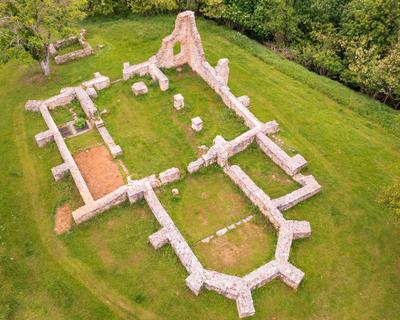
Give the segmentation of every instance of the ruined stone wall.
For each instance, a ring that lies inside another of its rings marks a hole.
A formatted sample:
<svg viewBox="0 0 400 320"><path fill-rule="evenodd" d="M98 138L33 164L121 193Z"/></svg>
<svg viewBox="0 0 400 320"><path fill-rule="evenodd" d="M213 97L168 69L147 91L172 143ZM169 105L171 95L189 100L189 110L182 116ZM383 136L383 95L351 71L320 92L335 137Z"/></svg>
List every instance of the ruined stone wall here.
<svg viewBox="0 0 400 320"><path fill-rule="evenodd" d="M55 55L54 59L57 64L61 64L65 63L69 61L76 60L93 54L93 50L89 43L85 40L86 30L81 30L79 37L74 36L64 39L59 40L49 46L49 50L51 55ZM81 49L61 55L56 55L58 54L57 50L63 47L69 46L78 42L83 48Z"/></svg>
<svg viewBox="0 0 400 320"><path fill-rule="evenodd" d="M117 206L127 200L127 190L128 186L124 185L103 197L97 200L91 202L79 208L72 213L73 218L76 224L79 224L83 222L88 220L96 215L106 211L113 207Z"/></svg>
<svg viewBox="0 0 400 320"><path fill-rule="evenodd" d="M94 200L73 158L66 145L62 136L57 127L46 106L44 105L40 107L40 111L50 131L52 131L55 143L56 143L62 158L68 167L72 177L79 192L86 205Z"/></svg>
<svg viewBox="0 0 400 320"><path fill-rule="evenodd" d="M90 119L94 116L97 111L97 109L86 91L81 87L76 87L75 89L76 97L80 104L88 119Z"/></svg>
<svg viewBox="0 0 400 320"><path fill-rule="evenodd" d="M257 134L256 140L262 151L267 155L289 175L292 176L299 172L303 168L306 166L307 162L302 156L298 154L293 157L289 157L285 151L284 151L270 139L266 135L262 134Z"/></svg>

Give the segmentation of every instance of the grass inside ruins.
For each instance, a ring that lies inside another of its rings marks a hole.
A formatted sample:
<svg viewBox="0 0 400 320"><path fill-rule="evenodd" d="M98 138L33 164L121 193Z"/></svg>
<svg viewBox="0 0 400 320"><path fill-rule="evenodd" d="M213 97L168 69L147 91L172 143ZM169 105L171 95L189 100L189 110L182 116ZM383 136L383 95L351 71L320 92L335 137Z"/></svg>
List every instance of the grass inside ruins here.
<svg viewBox="0 0 400 320"><path fill-rule="evenodd" d="M246 126L226 107L215 93L201 78L185 67L181 72L173 71L165 71L170 81L170 87L168 91L162 93L157 83L148 78L144 79L149 88L149 93L145 95L136 97L132 94L131 85L135 82L142 80L137 77L126 82L120 82L109 88L100 92L96 105L101 109L105 109L109 112L103 116L104 122L117 143L124 151L122 159L128 168L133 178L139 178L160 172L174 166L180 168L183 173L188 163L198 157L199 153L198 145L212 145L212 141L217 134L222 134L228 139L232 139L247 130ZM173 108L173 94L182 93L185 98L185 108L178 111ZM191 117L200 116L205 123L203 131L196 133L191 128Z"/></svg>
<svg viewBox="0 0 400 320"><path fill-rule="evenodd" d="M65 45L61 47L57 50L57 55L61 55L69 53L77 50L81 50L82 48L81 44L78 42L76 42L69 45Z"/></svg>
<svg viewBox="0 0 400 320"><path fill-rule="evenodd" d="M188 176L182 181L173 185L165 187L165 189L159 196L162 203L189 244L193 245L222 228L226 227L257 212L250 202L222 171L219 167L213 166L191 176ZM175 187L181 191L178 197L173 197L170 190Z"/></svg>
<svg viewBox="0 0 400 320"><path fill-rule="evenodd" d="M160 228L144 203L112 210L60 237L53 233L55 208L67 202L76 208L81 200L69 177L55 184L49 169L62 162L54 143L38 149L33 136L46 128L40 115L24 112L25 100L46 98L58 93L60 88L78 84L92 77L96 70L114 79L120 78L123 61L139 63L156 52L163 37L172 31L174 18L163 16L113 20L109 19L87 22L88 40L93 47L103 43L104 48L87 58L60 66L52 65L53 73L48 81L40 76L37 66L27 68L14 63L0 67L1 131L0 156L2 189L0 201L0 318L31 319L227 319L237 319L234 302L206 290L196 297L185 287L186 272L169 246L156 251L147 242L148 236ZM215 65L219 57L230 58L230 86L235 95L248 94L251 99L251 110L263 121L276 119L282 128L278 136L287 148L298 150L309 162L308 169L324 188L322 193L286 212L286 218L310 220L313 234L310 239L295 241L290 260L307 274L297 293L277 281L254 292L255 319L395 319L400 312L399 267L400 242L398 218L377 201L382 188L393 183L400 174L399 162L400 146L396 131L400 122L398 113L333 81L318 76L291 62L281 59L261 46L236 33L199 18L198 24L208 60ZM128 84L118 84L102 92L95 104L110 111L104 118L111 133L126 153L123 159L133 174L154 173L174 165L182 167L184 163L197 157L197 145L209 143L217 132L229 138L241 132L243 126L235 119L218 117L226 108L198 78L182 71L182 81L177 81L175 72L168 73L172 89L182 91L188 103L187 114L174 115L170 93L161 93L156 85L149 86L149 96L134 99ZM267 192L279 194L291 189L289 185L275 189L275 184L259 175L277 175L250 149L237 156L238 164ZM188 219L187 228L198 229L189 215L205 204L197 198L204 189L196 193L185 187L180 201L187 204L187 211L179 213L182 219ZM189 139L190 107L204 113L204 133ZM265 253L252 256L261 246L247 246L249 257L238 262L258 264L257 259L269 254L269 240L257 239L258 233L250 241L265 243ZM97 131L67 141L69 147L75 150L96 144ZM202 261L214 267L227 268L216 258L217 267L206 256ZM228 233L226 241L242 243L239 236L231 240ZM157 129L159 140L148 135ZM192 187L202 177L193 176ZM240 200L231 209L241 208ZM207 188L215 190L217 186L210 183ZM134 116L138 118L139 126L135 126ZM165 197L170 197L170 190L165 190ZM234 263L231 268L241 268ZM187 177L182 183L190 183ZM199 103L206 98L207 104Z"/></svg>
<svg viewBox="0 0 400 320"><path fill-rule="evenodd" d="M251 221L243 224L221 237L215 238L208 243L199 243L194 246L193 250L205 267L209 269L234 275L243 276L252 271L258 266L262 265L273 258L275 250L277 237L275 229L268 224L267 220L258 214Z"/></svg>

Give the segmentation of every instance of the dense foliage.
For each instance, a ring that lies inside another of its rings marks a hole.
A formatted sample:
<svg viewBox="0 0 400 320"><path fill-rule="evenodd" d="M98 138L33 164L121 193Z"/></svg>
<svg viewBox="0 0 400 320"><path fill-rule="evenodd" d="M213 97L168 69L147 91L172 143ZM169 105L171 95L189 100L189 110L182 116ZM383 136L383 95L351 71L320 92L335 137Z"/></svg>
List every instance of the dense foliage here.
<svg viewBox="0 0 400 320"><path fill-rule="evenodd" d="M340 81L353 88L368 94L396 108L400 108L400 5L398 0L70 0L66 1L52 0L4 0L0 5L0 46L1 58L5 60L21 52L26 52L37 61L43 61L47 56L46 46L54 30L65 32L75 20L83 15L79 10L84 5L85 13L92 16L136 13L141 14L153 14L191 9L207 17L229 26L252 37L320 74Z"/></svg>
<svg viewBox="0 0 400 320"><path fill-rule="evenodd" d="M354 88L359 89L394 106L398 107L400 103L400 8L398 0L240 0L206 0L200 9L206 15L229 23L240 30L248 32L262 42L273 42L279 49L288 48L289 56L316 72L341 81Z"/></svg>
<svg viewBox="0 0 400 320"><path fill-rule="evenodd" d="M351 87L360 90L399 109L400 101L400 8L399 0L189 0L185 1L181 0L88 0L87 12L91 15L107 15L124 12L147 13L156 13L189 9L195 10L207 17L228 25L255 38L318 73L341 81Z"/></svg>
<svg viewBox="0 0 400 320"><path fill-rule="evenodd" d="M49 53L48 46L53 39L54 35L69 35L75 22L85 16L82 9L84 4L86 4L85 0L4 0L0 2L0 60L5 62L14 57L28 56L33 59L41 63L42 69L47 76L50 72L49 63Z"/></svg>

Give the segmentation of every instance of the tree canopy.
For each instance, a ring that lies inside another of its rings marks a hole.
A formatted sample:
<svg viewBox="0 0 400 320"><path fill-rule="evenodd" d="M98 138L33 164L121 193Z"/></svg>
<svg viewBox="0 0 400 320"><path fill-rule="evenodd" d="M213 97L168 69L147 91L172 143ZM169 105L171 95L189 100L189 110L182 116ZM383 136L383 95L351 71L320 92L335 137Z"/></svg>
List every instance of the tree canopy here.
<svg viewBox="0 0 400 320"><path fill-rule="evenodd" d="M85 0L4 0L0 5L0 46L1 58L3 62L7 61L14 57L21 57L28 56L41 63L44 73L49 74L49 55L48 46L54 38L54 36L64 36L70 34L76 21L83 18L86 15L82 9L86 2Z"/></svg>

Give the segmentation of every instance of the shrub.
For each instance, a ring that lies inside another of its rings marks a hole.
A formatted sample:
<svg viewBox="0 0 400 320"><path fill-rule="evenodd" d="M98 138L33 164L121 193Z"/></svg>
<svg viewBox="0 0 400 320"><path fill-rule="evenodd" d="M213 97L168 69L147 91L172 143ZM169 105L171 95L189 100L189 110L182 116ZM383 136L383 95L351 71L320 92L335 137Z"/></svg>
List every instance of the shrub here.
<svg viewBox="0 0 400 320"><path fill-rule="evenodd" d="M79 117L75 122L75 124L74 124L76 128L81 129L83 129L85 127L86 123L86 122L85 118L81 117Z"/></svg>

